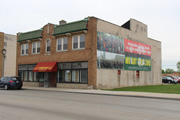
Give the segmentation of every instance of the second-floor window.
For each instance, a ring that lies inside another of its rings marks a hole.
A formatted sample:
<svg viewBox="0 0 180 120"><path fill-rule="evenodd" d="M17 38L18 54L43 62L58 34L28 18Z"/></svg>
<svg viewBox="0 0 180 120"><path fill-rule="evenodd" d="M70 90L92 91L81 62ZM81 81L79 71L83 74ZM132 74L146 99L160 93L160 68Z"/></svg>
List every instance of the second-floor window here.
<svg viewBox="0 0 180 120"><path fill-rule="evenodd" d="M60 51L67 50L68 38L67 37L63 38L57 39L57 51Z"/></svg>
<svg viewBox="0 0 180 120"><path fill-rule="evenodd" d="M28 55L28 52L29 48L28 44L22 44L21 47L21 55Z"/></svg>
<svg viewBox="0 0 180 120"><path fill-rule="evenodd" d="M49 40L47 40L46 45L46 52L50 52L50 47L51 41Z"/></svg>
<svg viewBox="0 0 180 120"><path fill-rule="evenodd" d="M40 52L40 42L33 42L32 45L32 53L35 54L41 53Z"/></svg>
<svg viewBox="0 0 180 120"><path fill-rule="evenodd" d="M72 48L75 49L81 49L85 48L85 35L76 35L78 36L73 36L73 40L72 38L73 42Z"/></svg>

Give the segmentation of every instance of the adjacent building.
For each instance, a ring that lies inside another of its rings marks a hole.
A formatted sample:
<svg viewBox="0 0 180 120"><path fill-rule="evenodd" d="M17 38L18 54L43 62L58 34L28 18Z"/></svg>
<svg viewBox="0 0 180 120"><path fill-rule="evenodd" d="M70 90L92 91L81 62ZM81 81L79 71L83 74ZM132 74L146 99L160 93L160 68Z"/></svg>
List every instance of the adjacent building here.
<svg viewBox="0 0 180 120"><path fill-rule="evenodd" d="M23 33L17 33L17 58L16 75L20 76L24 83L24 85L33 86L50 87L73 88L83 88L106 89L127 86L152 85L157 84L161 84L161 42L147 37L147 25L133 19L130 20L121 26L105 21L95 17L88 17L78 21L67 23L64 20L60 21L59 25L48 23L40 29Z"/></svg>
<svg viewBox="0 0 180 120"><path fill-rule="evenodd" d="M0 33L0 79L3 75L1 74L4 74L4 76L15 76L16 74L16 51L17 37L16 35L12 35L1 32ZM6 52L5 59L2 53L3 48L4 49L6 49ZM3 69L3 58L4 60L4 72Z"/></svg>

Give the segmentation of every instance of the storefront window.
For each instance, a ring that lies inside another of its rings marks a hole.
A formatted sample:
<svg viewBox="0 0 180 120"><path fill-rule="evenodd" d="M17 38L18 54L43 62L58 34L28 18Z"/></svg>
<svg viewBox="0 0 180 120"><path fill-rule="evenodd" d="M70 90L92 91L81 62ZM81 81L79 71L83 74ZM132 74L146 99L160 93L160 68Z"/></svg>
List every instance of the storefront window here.
<svg viewBox="0 0 180 120"><path fill-rule="evenodd" d="M59 63L58 65L58 69L71 69L71 63Z"/></svg>
<svg viewBox="0 0 180 120"><path fill-rule="evenodd" d="M58 82L65 82L65 78L64 80L65 76L65 70L62 70L58 71L58 72L57 76L58 74L57 81Z"/></svg>
<svg viewBox="0 0 180 120"><path fill-rule="evenodd" d="M77 69L88 68L88 63L86 62L75 62L77 63L72 63L72 67L73 69Z"/></svg>
<svg viewBox="0 0 180 120"><path fill-rule="evenodd" d="M71 71L69 70L65 70L65 82L71 82Z"/></svg>
<svg viewBox="0 0 180 120"><path fill-rule="evenodd" d="M72 70L72 82L79 82L79 70Z"/></svg>
<svg viewBox="0 0 180 120"><path fill-rule="evenodd" d="M28 65L29 70L32 70L33 72L33 68L34 69L36 65Z"/></svg>
<svg viewBox="0 0 180 120"><path fill-rule="evenodd" d="M24 71L24 81L26 81L27 83L28 79L28 71Z"/></svg>
<svg viewBox="0 0 180 120"><path fill-rule="evenodd" d="M19 76L22 81L23 79L23 71L18 71L18 78Z"/></svg>
<svg viewBox="0 0 180 120"><path fill-rule="evenodd" d="M37 73L35 72L33 72L34 82L38 82L37 75Z"/></svg>
<svg viewBox="0 0 180 120"><path fill-rule="evenodd" d="M31 65L19 65L18 68L18 75L21 79L22 81L29 82L37 81L36 77L36 73L35 76L33 70L36 65L34 64Z"/></svg>
<svg viewBox="0 0 180 120"><path fill-rule="evenodd" d="M28 65L19 65L18 70L28 70Z"/></svg>
<svg viewBox="0 0 180 120"><path fill-rule="evenodd" d="M73 63L58 63L58 70L59 68L57 75L57 82L60 83L82 83L87 84L88 82L88 62L75 62Z"/></svg>
<svg viewBox="0 0 180 120"><path fill-rule="evenodd" d="M29 82L32 82L33 80L33 71L29 71Z"/></svg>
<svg viewBox="0 0 180 120"><path fill-rule="evenodd" d="M81 81L79 82L83 83L87 83L88 81L88 71L86 70L80 70L80 79Z"/></svg>

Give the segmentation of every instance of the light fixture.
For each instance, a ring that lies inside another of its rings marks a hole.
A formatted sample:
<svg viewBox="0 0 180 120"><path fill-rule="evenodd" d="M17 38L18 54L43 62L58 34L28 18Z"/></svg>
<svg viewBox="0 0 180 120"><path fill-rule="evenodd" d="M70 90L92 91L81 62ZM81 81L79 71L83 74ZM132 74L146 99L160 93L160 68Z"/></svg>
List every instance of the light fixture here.
<svg viewBox="0 0 180 120"><path fill-rule="evenodd" d="M5 56L7 52L6 49L2 49L2 53L4 57Z"/></svg>

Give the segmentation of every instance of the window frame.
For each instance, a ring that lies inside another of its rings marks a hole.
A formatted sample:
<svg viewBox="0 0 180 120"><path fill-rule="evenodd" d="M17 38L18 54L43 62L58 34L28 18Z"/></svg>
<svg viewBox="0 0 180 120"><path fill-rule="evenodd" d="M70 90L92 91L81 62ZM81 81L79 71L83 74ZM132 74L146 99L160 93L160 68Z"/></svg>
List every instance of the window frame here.
<svg viewBox="0 0 180 120"><path fill-rule="evenodd" d="M80 62L61 62L64 63L71 63L71 68L59 69L58 67L57 74L57 83L65 83L70 84L68 83L73 84L71 83L76 84L88 84L88 62L87 61L84 61ZM66 82L64 78L64 81L63 78L61 82L60 79L59 80L60 77L60 73L59 75L60 72L64 74L65 77L65 72L61 72L63 71L67 71L68 69L71 73L71 81L70 82ZM85 62L87 63L87 68L73 68L73 63L82 63ZM82 82L81 75L81 70L86 70L87 72L87 81L86 82ZM78 82L74 82L73 79L73 71L76 70L78 71L78 78L79 78Z"/></svg>
<svg viewBox="0 0 180 120"><path fill-rule="evenodd" d="M23 43L25 44L21 44L21 52L21 56L28 55L29 53L29 44L27 43ZM22 49L23 51L24 49L24 54L22 54ZM27 45L28 47L28 52L26 51L27 49ZM23 49L22 48L23 46L25 48Z"/></svg>
<svg viewBox="0 0 180 120"><path fill-rule="evenodd" d="M36 42L32 42L32 54L40 54L40 50L38 53L38 42L40 46L39 45L39 49L41 46L40 41L36 41ZM35 43L35 53L33 53L33 44Z"/></svg>
<svg viewBox="0 0 180 120"><path fill-rule="evenodd" d="M72 36L72 50L76 50L85 49L85 47L86 35L84 34L79 34L81 35L76 35ZM74 37L78 36L76 37L78 37L78 47L76 48L74 48ZM84 36L84 47L82 48L80 48L80 45L81 41L80 43L81 39L80 40L81 36Z"/></svg>
<svg viewBox="0 0 180 120"><path fill-rule="evenodd" d="M33 69L30 69L30 66L33 65L34 65L34 66L38 64L19 64L18 67L18 76L20 77L23 82L39 82L39 81L37 77L38 72L33 72ZM28 67L25 69L19 69L21 65L24 65ZM32 72L31 76L32 74L32 80L29 80L29 76L30 76L29 72ZM24 80L24 79L25 75L24 77L26 71L27 73L27 80ZM34 73L36 73L36 81L34 78ZM21 76L19 76L19 74L21 71ZM23 78L21 78L21 77L22 77Z"/></svg>
<svg viewBox="0 0 180 120"><path fill-rule="evenodd" d="M45 47L46 51L45 49L46 53L50 53L51 52L51 41L52 40L48 39L46 41L46 49ZM48 44L48 40L49 42L50 46L49 44L50 49L48 52L47 50Z"/></svg>
<svg viewBox="0 0 180 120"><path fill-rule="evenodd" d="M58 52L63 51L67 51L68 49L68 37L63 37L62 38L58 38L56 41L56 51ZM65 38L67 39L67 49L64 49L64 44ZM58 50L58 44L59 46L58 41L61 40L61 50Z"/></svg>

